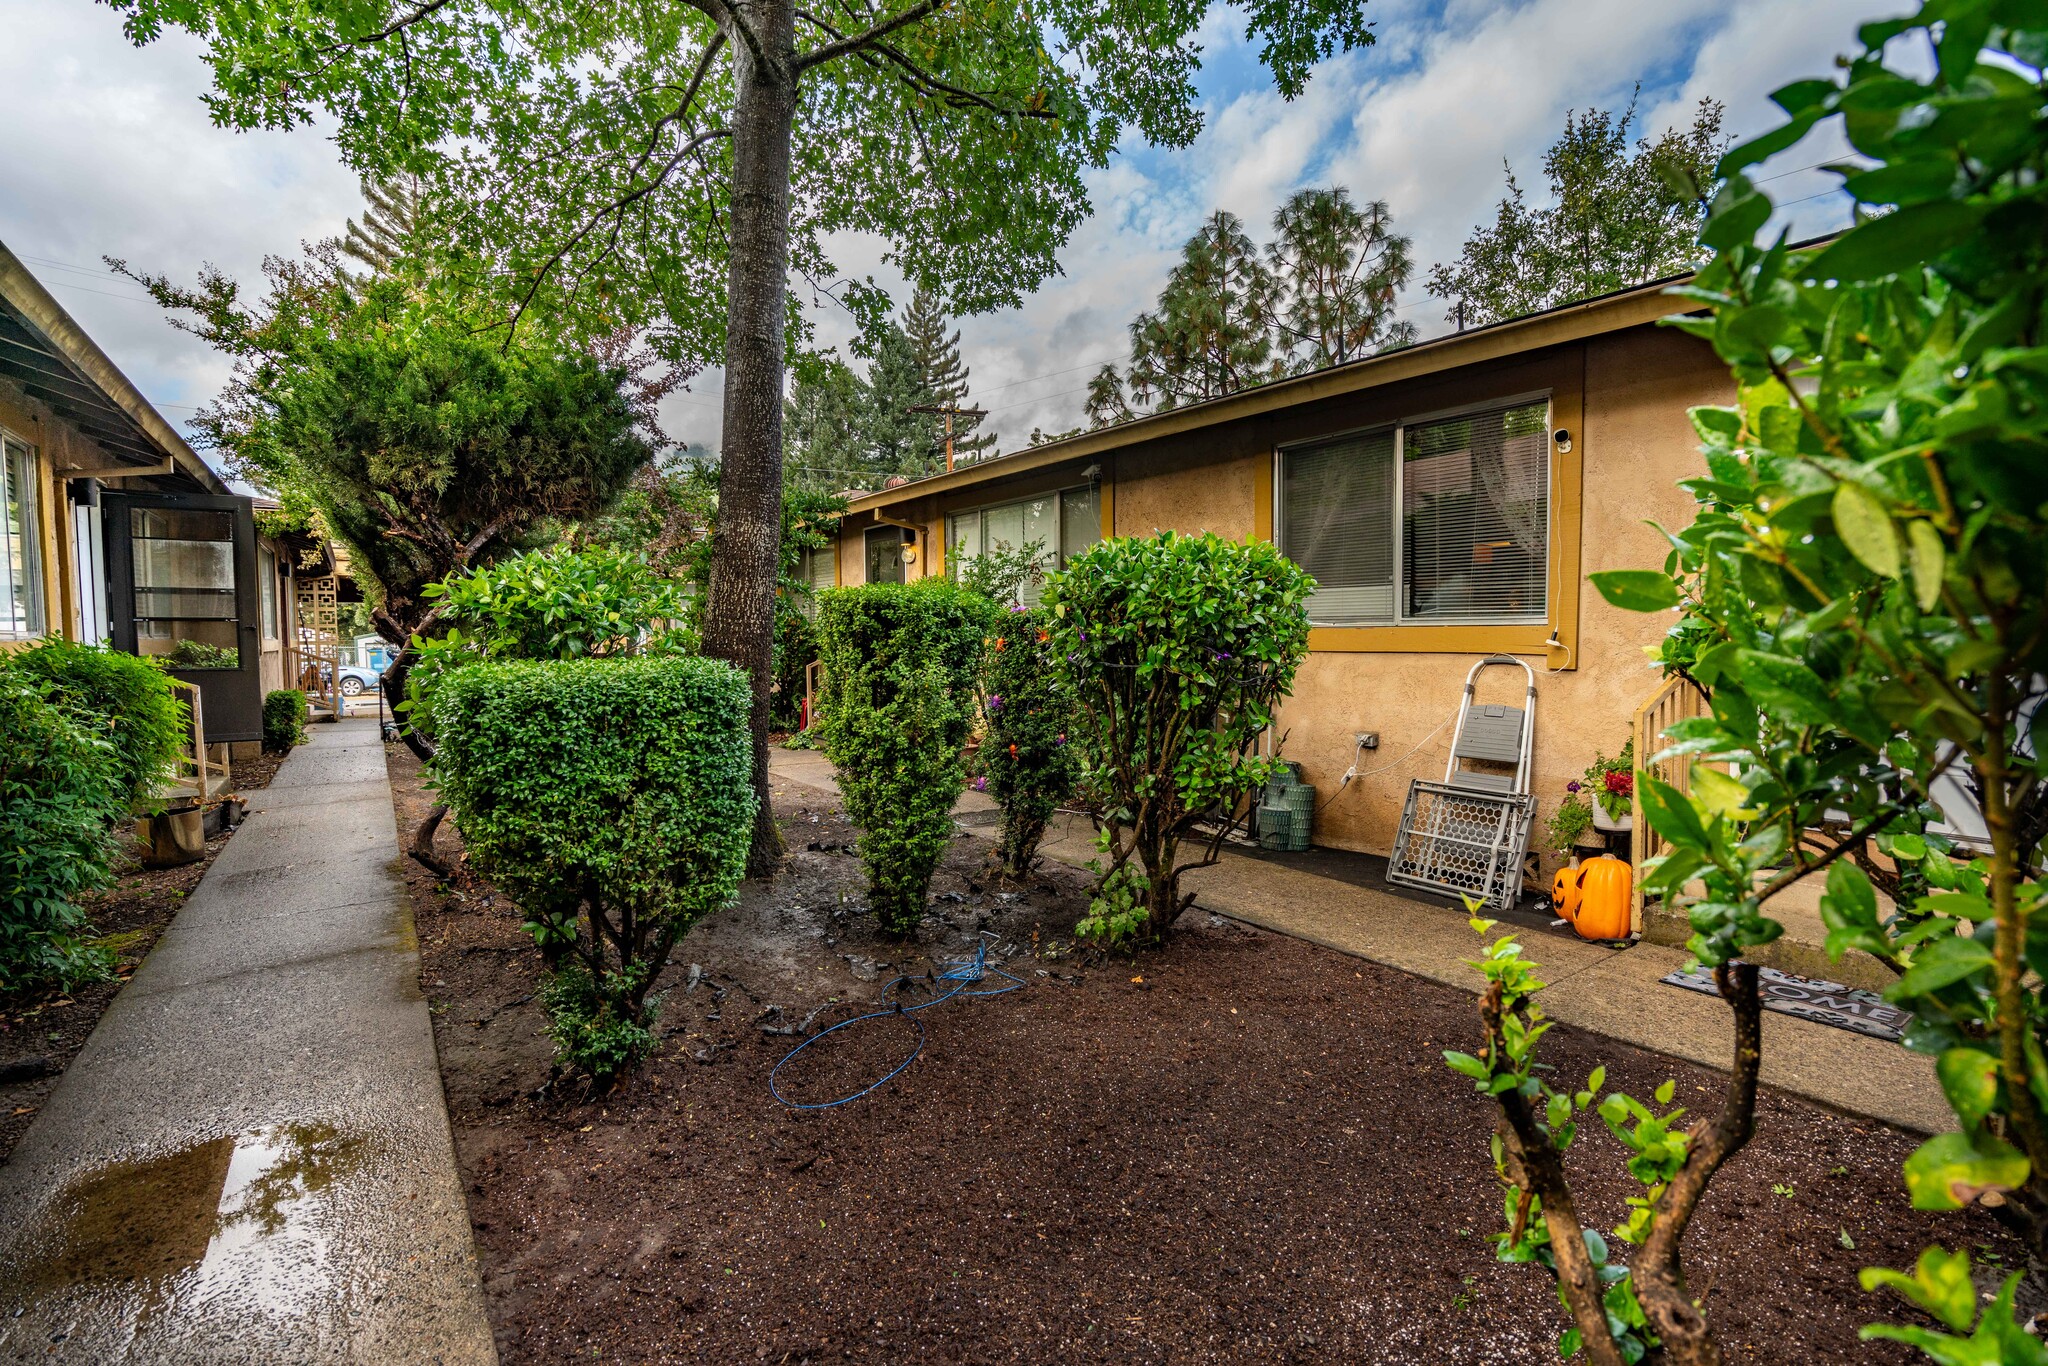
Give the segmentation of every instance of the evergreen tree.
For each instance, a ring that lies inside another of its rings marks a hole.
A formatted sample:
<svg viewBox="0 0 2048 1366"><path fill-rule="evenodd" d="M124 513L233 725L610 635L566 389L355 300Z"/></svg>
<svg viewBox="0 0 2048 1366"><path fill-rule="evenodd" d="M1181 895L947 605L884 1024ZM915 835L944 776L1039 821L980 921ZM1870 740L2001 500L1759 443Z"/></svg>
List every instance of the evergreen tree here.
<svg viewBox="0 0 2048 1366"><path fill-rule="evenodd" d="M891 320L865 346L870 368L863 388L868 462L879 478L898 474L917 479L943 470L943 419L931 413L910 411L915 408L935 406L945 401L930 385L914 344L903 327Z"/></svg>
<svg viewBox="0 0 2048 1366"><path fill-rule="evenodd" d="M873 464L868 455L868 428L865 389L861 378L836 354L801 355L792 368L793 381L784 405L785 468L790 486L810 491L830 492L872 486Z"/></svg>
<svg viewBox="0 0 2048 1366"><path fill-rule="evenodd" d="M1301 190L1274 214L1275 239L1265 248L1270 264L1287 297L1277 319L1280 344L1290 352L1292 369L1298 373L1343 363L1382 350L1414 343L1417 331L1412 323L1393 321L1394 298L1412 274L1408 238L1392 232L1388 206L1383 200L1356 207L1345 187Z"/></svg>
<svg viewBox="0 0 2048 1366"><path fill-rule="evenodd" d="M1432 267L1426 289L1452 305L1450 317L1465 326L1480 325L1637 285L1684 271L1704 259L1697 241L1710 193L1674 190L1673 185L1712 186L1714 168L1728 142L1721 132L1723 105L1702 99L1691 124L1629 145L1637 108L1634 97L1619 117L1598 109L1567 115L1563 133L1546 154L1543 165L1553 203L1533 210L1511 168L1493 225L1476 227L1456 261Z"/></svg>
<svg viewBox="0 0 2048 1366"><path fill-rule="evenodd" d="M419 178L410 174L384 179L362 178L361 189L367 204L361 221L347 219L346 233L341 242L341 252L369 267L368 277L395 275L402 265L415 268L425 259L418 236L422 208Z"/></svg>
<svg viewBox="0 0 2048 1366"><path fill-rule="evenodd" d="M935 403L956 409L966 407L970 371L961 362L959 352L960 332L952 329L936 295L921 287L915 291L902 322L928 389L938 396ZM953 417L953 451L956 464L986 457L997 449L998 436L994 432L977 433L985 415L955 413ZM938 418L942 449L945 421L943 415Z"/></svg>

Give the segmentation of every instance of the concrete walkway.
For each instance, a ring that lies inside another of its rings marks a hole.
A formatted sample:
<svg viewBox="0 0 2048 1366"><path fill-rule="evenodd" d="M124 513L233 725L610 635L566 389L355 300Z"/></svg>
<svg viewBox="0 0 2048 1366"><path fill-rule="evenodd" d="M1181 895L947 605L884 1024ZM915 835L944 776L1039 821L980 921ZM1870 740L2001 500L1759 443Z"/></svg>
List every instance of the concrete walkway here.
<svg viewBox="0 0 2048 1366"><path fill-rule="evenodd" d="M0 1361L487 1363L495 1361L450 1134L404 884L381 743L374 720L318 726L265 790L250 794L251 815L105 1016L0 1175Z"/></svg>
<svg viewBox="0 0 2048 1366"><path fill-rule="evenodd" d="M1226 851L1223 863L1187 875L1201 908L1475 993L1483 980L1468 963L1482 947L1461 907L1427 905L1389 893ZM1726 1071L1733 1057L1729 1013L1720 999L1660 984L1659 979L1689 961L1683 950L1643 942L1622 952L1553 934L1523 933L1524 950L1549 985L1540 998L1551 1018L1641 1047ZM1929 1060L1897 1045L1766 1010L1762 1080L1768 1085L1843 1112L1928 1134L1956 1127ZM1058 816L1041 852L1060 861L1082 866L1095 856L1092 829L1084 817ZM771 750L771 769L788 780L832 792L833 769L820 753ZM986 797L969 791L956 811L990 807Z"/></svg>

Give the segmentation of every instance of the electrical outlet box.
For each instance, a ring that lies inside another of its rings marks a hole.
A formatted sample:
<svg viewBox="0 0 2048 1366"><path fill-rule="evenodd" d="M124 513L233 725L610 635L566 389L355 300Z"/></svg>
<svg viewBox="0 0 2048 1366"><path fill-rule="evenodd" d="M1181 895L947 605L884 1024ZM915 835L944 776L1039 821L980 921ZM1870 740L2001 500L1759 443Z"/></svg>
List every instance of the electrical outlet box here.
<svg viewBox="0 0 2048 1366"><path fill-rule="evenodd" d="M1378 732L1358 732L1355 736L1358 748L1366 750L1375 750L1379 747L1380 739Z"/></svg>

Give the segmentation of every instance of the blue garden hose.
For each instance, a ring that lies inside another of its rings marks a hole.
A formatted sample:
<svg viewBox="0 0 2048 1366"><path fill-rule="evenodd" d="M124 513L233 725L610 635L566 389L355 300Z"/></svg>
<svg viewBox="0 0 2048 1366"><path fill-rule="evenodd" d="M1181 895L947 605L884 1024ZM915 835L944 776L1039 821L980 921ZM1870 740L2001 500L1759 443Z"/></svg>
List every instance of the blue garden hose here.
<svg viewBox="0 0 2048 1366"><path fill-rule="evenodd" d="M887 1008L858 1015L827 1028L796 1046L771 1069L768 1086L774 1098L788 1109L803 1111L835 1108L866 1096L903 1072L920 1056L928 1035L924 1025L914 1014L963 994L970 997L991 997L1023 988L1026 981L986 963L987 938L978 943L972 959L948 960L943 971L924 979L902 974L885 985L880 993ZM776 1086L776 1074L801 1052L832 1034L866 1021L907 1016L918 1031L917 1043L909 1055L887 1073L861 1089L834 1100L812 1103L796 1103L784 1097ZM889 995L903 984L922 980L953 985L926 1002L906 1006ZM969 990L970 985L983 981L989 973L1007 980L1011 985L979 990Z"/></svg>

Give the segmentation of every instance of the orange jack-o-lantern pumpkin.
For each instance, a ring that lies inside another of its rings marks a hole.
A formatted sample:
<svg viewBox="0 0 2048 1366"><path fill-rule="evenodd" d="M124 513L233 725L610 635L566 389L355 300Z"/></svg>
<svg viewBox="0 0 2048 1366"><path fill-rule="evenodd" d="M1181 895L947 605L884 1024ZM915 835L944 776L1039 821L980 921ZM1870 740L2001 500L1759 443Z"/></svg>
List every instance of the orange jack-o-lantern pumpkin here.
<svg viewBox="0 0 2048 1366"><path fill-rule="evenodd" d="M1552 899L1555 915L1569 921L1573 919L1578 907L1579 894L1576 882L1580 869L1578 865L1567 865L1559 869L1554 877Z"/></svg>
<svg viewBox="0 0 2048 1366"><path fill-rule="evenodd" d="M1573 879L1576 905L1568 916L1580 937L1596 940L1615 940L1627 938L1631 932L1632 869L1628 862L1609 855L1600 855L1581 865Z"/></svg>

